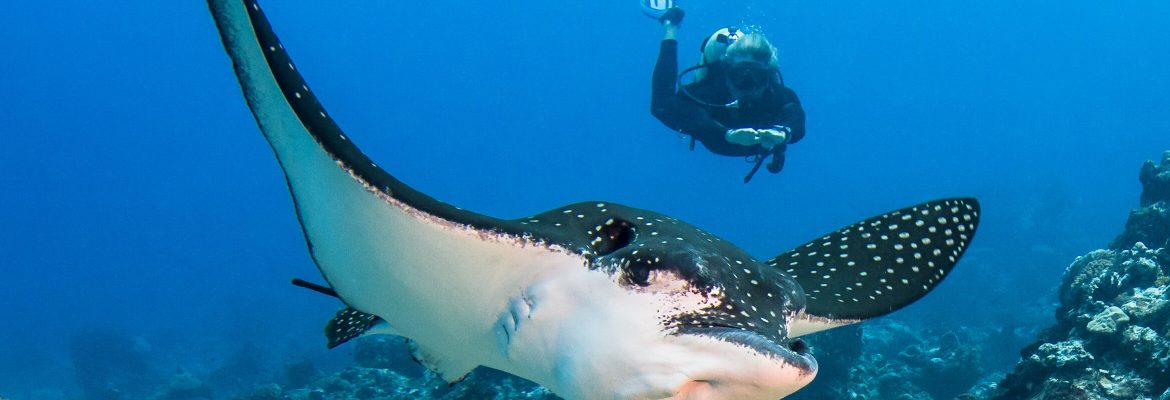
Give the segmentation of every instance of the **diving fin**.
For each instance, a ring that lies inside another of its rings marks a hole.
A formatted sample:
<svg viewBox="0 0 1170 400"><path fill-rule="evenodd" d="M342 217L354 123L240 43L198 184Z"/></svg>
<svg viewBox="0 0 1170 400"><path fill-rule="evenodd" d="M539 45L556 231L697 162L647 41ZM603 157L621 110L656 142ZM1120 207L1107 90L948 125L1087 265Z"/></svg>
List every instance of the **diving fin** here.
<svg viewBox="0 0 1170 400"><path fill-rule="evenodd" d="M674 0L641 0L641 7L644 14L655 20L660 20L667 10L674 7Z"/></svg>

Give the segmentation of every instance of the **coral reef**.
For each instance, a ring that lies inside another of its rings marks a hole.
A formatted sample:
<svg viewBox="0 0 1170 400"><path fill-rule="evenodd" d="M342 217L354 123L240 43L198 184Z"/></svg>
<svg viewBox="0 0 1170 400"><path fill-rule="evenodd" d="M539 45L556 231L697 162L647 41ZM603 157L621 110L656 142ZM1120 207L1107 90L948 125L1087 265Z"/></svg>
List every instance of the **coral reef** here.
<svg viewBox="0 0 1170 400"><path fill-rule="evenodd" d="M1056 313L1057 323L1041 333L1038 341L1022 350L1022 361L984 398L1005 399L1151 399L1170 400L1170 306L1170 252L1167 248L1170 231L1170 152L1165 152L1160 166L1148 161L1143 166L1139 177L1143 187L1139 208L1131 212L1124 232L1113 241L1109 249L1096 250L1078 258L1068 267L1060 289L1060 305Z"/></svg>
<svg viewBox="0 0 1170 400"><path fill-rule="evenodd" d="M1142 186L1139 207L1131 212L1126 224L1125 230L1111 243L1110 248L1117 250L1129 248L1135 243L1140 242L1151 248L1163 248L1170 247L1170 213L1167 209L1170 205L1170 151L1165 151L1162 156L1162 160L1157 165L1152 161L1147 161L1143 164L1139 177Z"/></svg>
<svg viewBox="0 0 1170 400"><path fill-rule="evenodd" d="M367 368L393 369L398 373L411 378L421 378L426 370L411 358L406 339L400 337L384 336L361 337L353 341L353 360L357 366Z"/></svg>
<svg viewBox="0 0 1170 400"><path fill-rule="evenodd" d="M789 397L791 400L837 398L843 388L850 384L852 366L857 363L862 353L862 338L863 334L861 325L852 325L822 332L803 338L809 346L811 351L818 359L819 368L816 379L808 386Z"/></svg>
<svg viewBox="0 0 1170 400"><path fill-rule="evenodd" d="M305 387L321 376L321 372L308 358L303 358L287 365L284 372L285 384L289 387Z"/></svg>
<svg viewBox="0 0 1170 400"><path fill-rule="evenodd" d="M219 366L211 371L207 379L211 385L222 391L229 392L236 392L249 389L253 382L268 380L275 375L272 366L272 357L259 345L251 341L244 341L227 356Z"/></svg>
<svg viewBox="0 0 1170 400"><path fill-rule="evenodd" d="M408 349L402 338L386 336L361 337L353 341L353 361L356 366L306 382L282 386L274 383L256 387L248 395L239 397L244 400L339 400L362 399L392 400L403 399L525 399L547 400L560 399L546 389L528 381L497 371L485 368L476 369L463 380L455 384L450 384L411 360ZM297 376L299 381L311 374L318 376L315 367L293 363L286 372L286 381L292 382L291 375Z"/></svg>
<svg viewBox="0 0 1170 400"><path fill-rule="evenodd" d="M155 400L193 400L212 399L212 389L206 382L192 374L184 371L172 376L168 385L165 390L154 397Z"/></svg>
<svg viewBox="0 0 1170 400"><path fill-rule="evenodd" d="M1139 175L1139 180L1143 186L1143 190L1141 194L1139 206L1144 207L1149 206L1161 201L1167 201L1170 197L1170 151L1164 151L1160 165L1156 165L1153 161L1146 161L1141 168Z"/></svg>
<svg viewBox="0 0 1170 400"><path fill-rule="evenodd" d="M982 346L974 345L978 335L965 330L934 332L921 326L911 326L894 319L880 319L858 326L843 328L810 337L809 341L818 359L830 359L836 369L826 370L831 373L823 377L819 372L817 379L808 387L794 394L790 399L890 399L913 400L950 399L961 394L977 382L983 375L980 357Z"/></svg>
<svg viewBox="0 0 1170 400"><path fill-rule="evenodd" d="M284 400L283 391L280 385L272 383L255 388L250 395L243 397L243 399L250 400Z"/></svg>
<svg viewBox="0 0 1170 400"><path fill-rule="evenodd" d="M366 399L389 400L426 399L448 400L463 399L505 400L512 399L553 400L559 398L544 388L530 382L493 370L481 368L474 371L459 384L450 385L434 374L428 373L422 378L411 378L390 369L353 367L323 378L304 388L283 391L279 385L271 384L259 387L250 395L241 398L245 400L345 400Z"/></svg>

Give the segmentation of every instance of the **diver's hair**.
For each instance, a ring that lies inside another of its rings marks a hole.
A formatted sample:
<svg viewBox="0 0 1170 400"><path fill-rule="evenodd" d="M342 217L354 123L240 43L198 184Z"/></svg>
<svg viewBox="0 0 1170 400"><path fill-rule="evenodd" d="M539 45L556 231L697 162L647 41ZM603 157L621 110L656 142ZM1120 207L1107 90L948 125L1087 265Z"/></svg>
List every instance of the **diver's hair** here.
<svg viewBox="0 0 1170 400"><path fill-rule="evenodd" d="M774 68L778 68L777 51L762 33L754 32L745 35L734 42L727 48L723 58L724 61L729 61L734 58L745 56L759 62L764 63Z"/></svg>

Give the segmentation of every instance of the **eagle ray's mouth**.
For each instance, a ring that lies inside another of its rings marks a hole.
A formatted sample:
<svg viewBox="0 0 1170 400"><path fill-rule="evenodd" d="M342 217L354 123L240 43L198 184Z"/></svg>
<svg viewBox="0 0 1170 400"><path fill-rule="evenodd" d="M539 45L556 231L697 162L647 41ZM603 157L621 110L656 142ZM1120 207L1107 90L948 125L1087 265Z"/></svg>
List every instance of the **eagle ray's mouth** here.
<svg viewBox="0 0 1170 400"><path fill-rule="evenodd" d="M800 339L789 340L785 343L780 343L754 331L742 328L718 325L686 325L678 327L677 334L684 335L704 336L746 347L762 355L780 360L803 370L812 371L816 369L816 362L813 358L808 346Z"/></svg>

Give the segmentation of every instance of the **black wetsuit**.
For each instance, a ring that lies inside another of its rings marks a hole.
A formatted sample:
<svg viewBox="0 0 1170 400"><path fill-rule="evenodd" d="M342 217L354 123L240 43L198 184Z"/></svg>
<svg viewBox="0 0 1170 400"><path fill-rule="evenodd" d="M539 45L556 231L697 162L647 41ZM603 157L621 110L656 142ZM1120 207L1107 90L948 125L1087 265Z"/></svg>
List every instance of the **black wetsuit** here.
<svg viewBox="0 0 1170 400"><path fill-rule="evenodd" d="M805 114L794 91L784 85L778 79L774 79L761 98L749 104L741 104L734 108L703 105L675 88L678 73L677 40L668 39L661 42L660 53L653 73L651 105L651 113L668 127L692 137L714 153L729 156L745 156L773 154L774 158L769 169L776 173L783 165L785 145L799 142L805 135ZM725 136L726 130L740 128L771 129L777 125L785 126L791 129L787 143L776 146L770 151L759 145L745 146L727 142ZM723 71L716 65L707 68L706 77L701 81L685 85L687 91L704 102L712 104L726 104L734 100L726 84Z"/></svg>

